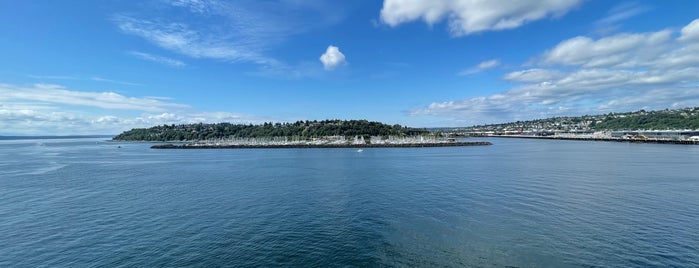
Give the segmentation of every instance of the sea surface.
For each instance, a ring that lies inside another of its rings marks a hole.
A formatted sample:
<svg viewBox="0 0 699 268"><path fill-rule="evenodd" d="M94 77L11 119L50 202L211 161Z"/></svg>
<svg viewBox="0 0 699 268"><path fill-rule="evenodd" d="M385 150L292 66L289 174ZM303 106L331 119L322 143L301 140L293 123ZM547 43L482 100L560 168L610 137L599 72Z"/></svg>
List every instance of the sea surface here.
<svg viewBox="0 0 699 268"><path fill-rule="evenodd" d="M267 267L272 266L331 267L699 267L699 146L515 139L477 139L492 141L492 146L468 147L365 149L360 153L353 149L240 149L218 150L153 150L150 143L117 143L94 139L0 140L0 267Z"/></svg>

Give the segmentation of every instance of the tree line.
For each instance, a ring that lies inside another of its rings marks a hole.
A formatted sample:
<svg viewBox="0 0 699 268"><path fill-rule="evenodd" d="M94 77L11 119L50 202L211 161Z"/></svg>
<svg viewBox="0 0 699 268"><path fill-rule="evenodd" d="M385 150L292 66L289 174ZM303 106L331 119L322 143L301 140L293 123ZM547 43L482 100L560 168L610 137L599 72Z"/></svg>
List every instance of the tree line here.
<svg viewBox="0 0 699 268"><path fill-rule="evenodd" d="M484 130L497 131L511 129L531 130L533 129L556 130L560 131L575 130L601 131L606 130L679 130L690 129L695 130L699 129L699 107L692 108L670 109L650 111L642 110L632 112L592 115L557 117L524 121L519 121L499 124L481 125L464 128L466 130Z"/></svg>
<svg viewBox="0 0 699 268"><path fill-rule="evenodd" d="M362 136L409 136L427 133L426 129L411 128L399 125L391 125L363 120L336 120L310 121L306 120L289 123L280 123L266 122L258 125L248 124L216 123L211 124L207 123L171 125L161 125L148 128L137 128L126 131L114 137L113 140L124 141L180 141L201 140L223 138L250 138L273 137L293 137L308 138L332 136L343 136L347 137Z"/></svg>
<svg viewBox="0 0 699 268"><path fill-rule="evenodd" d="M600 130L608 129L613 130L644 129L648 130L689 129L699 129L699 107L693 109L679 110L671 110L649 111L651 112L641 111L621 116L610 115L605 117L601 122L595 122L591 124L591 128Z"/></svg>

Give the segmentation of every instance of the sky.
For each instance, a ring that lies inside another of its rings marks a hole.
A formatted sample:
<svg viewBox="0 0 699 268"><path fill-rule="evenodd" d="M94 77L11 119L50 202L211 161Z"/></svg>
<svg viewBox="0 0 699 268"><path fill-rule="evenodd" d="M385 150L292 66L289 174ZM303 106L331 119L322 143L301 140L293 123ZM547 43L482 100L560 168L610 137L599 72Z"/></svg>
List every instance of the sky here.
<svg viewBox="0 0 699 268"><path fill-rule="evenodd" d="M516 1L460 0L365 0L357 1L317 0L174 0L26 1L0 1L0 135L41 135L116 134L132 128L168 124L229 122L234 123L293 122L298 120L359 119L418 127L455 127L552 117L690 107L699 106L699 1L524 0Z"/></svg>

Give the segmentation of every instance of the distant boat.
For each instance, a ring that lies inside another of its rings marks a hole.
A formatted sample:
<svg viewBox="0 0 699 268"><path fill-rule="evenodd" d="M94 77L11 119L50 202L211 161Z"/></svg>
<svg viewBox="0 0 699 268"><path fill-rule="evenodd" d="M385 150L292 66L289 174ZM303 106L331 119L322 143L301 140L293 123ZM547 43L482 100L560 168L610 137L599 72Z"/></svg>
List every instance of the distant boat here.
<svg viewBox="0 0 699 268"><path fill-rule="evenodd" d="M361 148L356 151L359 153L363 152L363 148L362 150Z"/></svg>

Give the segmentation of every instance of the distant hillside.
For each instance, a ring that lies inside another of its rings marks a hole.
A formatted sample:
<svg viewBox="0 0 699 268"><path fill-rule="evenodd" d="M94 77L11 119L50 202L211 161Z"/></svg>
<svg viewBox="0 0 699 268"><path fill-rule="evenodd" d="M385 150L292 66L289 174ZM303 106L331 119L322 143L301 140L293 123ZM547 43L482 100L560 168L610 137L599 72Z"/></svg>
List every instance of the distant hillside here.
<svg viewBox="0 0 699 268"><path fill-rule="evenodd" d="M550 131L554 132L563 131L591 131L616 130L699 130L699 107L681 109L649 111L642 110L634 112L618 113L612 113L600 115L588 115L576 117L557 117L526 121L522 121L500 124L482 125L464 128L461 130L470 131L492 131L496 132L515 131Z"/></svg>
<svg viewBox="0 0 699 268"><path fill-rule="evenodd" d="M126 131L114 137L113 140L124 141L178 141L201 140L232 137L243 138L276 137L301 137L308 138L330 136L344 136L348 137L361 136L395 136L418 135L427 131L423 129L410 128L399 125L389 125L377 122L372 122L365 120L326 120L322 121L298 121L294 123L265 123L260 125L223 123L209 124L200 123L196 124L170 125L155 126L150 128L139 128Z"/></svg>

